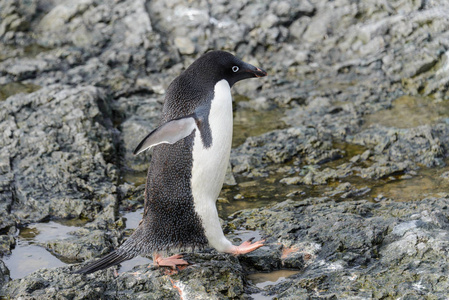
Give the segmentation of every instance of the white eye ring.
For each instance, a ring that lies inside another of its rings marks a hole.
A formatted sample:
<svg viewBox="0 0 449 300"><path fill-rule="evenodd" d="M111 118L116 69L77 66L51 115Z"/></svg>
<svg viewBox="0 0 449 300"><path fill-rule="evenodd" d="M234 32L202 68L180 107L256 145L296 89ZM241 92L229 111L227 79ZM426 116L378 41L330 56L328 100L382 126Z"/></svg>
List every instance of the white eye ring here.
<svg viewBox="0 0 449 300"><path fill-rule="evenodd" d="M239 67L237 66L233 66L232 69L233 72L235 72L239 71Z"/></svg>

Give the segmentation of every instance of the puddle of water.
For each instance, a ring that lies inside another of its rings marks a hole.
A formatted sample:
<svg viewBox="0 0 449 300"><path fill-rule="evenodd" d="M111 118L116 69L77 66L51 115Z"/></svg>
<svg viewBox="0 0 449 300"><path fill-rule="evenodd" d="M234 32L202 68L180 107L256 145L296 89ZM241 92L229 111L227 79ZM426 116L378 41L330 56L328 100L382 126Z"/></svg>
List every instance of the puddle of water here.
<svg viewBox="0 0 449 300"><path fill-rule="evenodd" d="M395 178L379 181L375 183L370 194L373 199L381 195L385 197L390 198L396 201L416 201L421 200L427 197L440 197L449 193L449 178L442 178L441 174L449 171L449 166L439 168L423 168L418 171L418 174L410 178L402 179L404 176L400 176L395 180L391 180Z"/></svg>
<svg viewBox="0 0 449 300"><path fill-rule="evenodd" d="M38 243L42 243L53 240L62 240L70 237L69 233L74 231L78 228L72 225L65 225L51 221L47 223L40 223L32 224L19 230L19 240L25 241L31 244Z"/></svg>
<svg viewBox="0 0 449 300"><path fill-rule="evenodd" d="M234 230L232 233L234 237L234 239L238 239L242 242L247 241L251 239L254 239L254 241L258 241L262 239L262 237L259 231L245 230Z"/></svg>
<svg viewBox="0 0 449 300"><path fill-rule="evenodd" d="M267 296L262 294L264 293L256 293L248 295L254 300L271 300L276 298L273 296Z"/></svg>
<svg viewBox="0 0 449 300"><path fill-rule="evenodd" d="M127 171L123 172L121 177L120 178L120 183L121 183L125 182L130 184L134 184L135 187L137 187L141 185L146 183L146 179L147 173L146 171L142 172L134 171Z"/></svg>
<svg viewBox="0 0 449 300"><path fill-rule="evenodd" d="M254 180L240 182L234 186L224 186L217 202L218 213L221 218L227 218L230 214L243 209L254 208L258 208L282 201L287 200L287 195L294 192L298 192L295 198L302 197L307 193L309 194L315 187L306 186L286 185L279 183L280 179L289 176L283 173L279 173L266 178L258 178ZM239 181L241 178L235 178Z"/></svg>
<svg viewBox="0 0 449 300"><path fill-rule="evenodd" d="M297 270L278 270L273 272L265 273L256 273L248 275L247 278L260 289L264 289L266 287L271 285L275 285L284 281L289 277L298 273L300 272Z"/></svg>
<svg viewBox="0 0 449 300"><path fill-rule="evenodd" d="M284 282L287 278L300 272L297 270L277 270L272 272L266 273L254 273L247 276L247 280L248 279L260 289L264 289L269 286L278 284ZM256 293L248 295L253 299L258 300L275 299L275 296L269 296L265 295L261 292L260 293Z"/></svg>
<svg viewBox="0 0 449 300"><path fill-rule="evenodd" d="M76 230L75 225L66 225L52 221L47 223L36 223L20 229L15 247L10 255L4 257L4 261L10 272L11 279L16 279L21 278L41 268L49 268L58 267L66 265L65 263L54 256L43 247L36 245L38 243L42 243L53 240L62 240L70 237L69 233ZM72 224L73 222L67 220L66 224ZM81 221L75 221L74 224L80 224Z"/></svg>
<svg viewBox="0 0 449 300"><path fill-rule="evenodd" d="M2 84L0 86L0 101L2 101L13 95L20 93L31 93L40 89L42 87L32 84L28 83L14 82L10 82L12 83Z"/></svg>
<svg viewBox="0 0 449 300"><path fill-rule="evenodd" d="M393 101L391 109L383 110L366 116L365 120L364 129L374 124L379 124L390 127L403 128L411 128L436 122L442 118L447 118L449 115L449 101L437 102L430 98L410 96L402 96Z"/></svg>
<svg viewBox="0 0 449 300"><path fill-rule="evenodd" d="M10 272L10 277L13 279L17 279L22 278L31 273L39 269L44 268L48 268L59 267L67 265L54 256L44 248L39 246L33 245L25 241L21 241L19 240L13 250L11 255L3 257L4 262Z"/></svg>
<svg viewBox="0 0 449 300"><path fill-rule="evenodd" d="M284 116L284 112L281 108L276 108L265 110L255 110L250 107L244 107L235 105L238 107L234 110L233 135L232 147L236 147L244 143L247 138L251 136L257 136L273 130L286 128L286 123L280 119ZM237 95L235 98L237 102L243 102L242 100L247 98Z"/></svg>
<svg viewBox="0 0 449 300"><path fill-rule="evenodd" d="M142 208L136 211L123 214L123 217L126 218L126 225L125 229L133 229L137 228L138 225L142 218L143 213L144 209Z"/></svg>
<svg viewBox="0 0 449 300"><path fill-rule="evenodd" d="M119 272L120 273L126 272L131 270L136 266L147 264L148 265L152 265L153 263L153 261L147 258L140 256L138 256L130 260L122 262L120 265Z"/></svg>

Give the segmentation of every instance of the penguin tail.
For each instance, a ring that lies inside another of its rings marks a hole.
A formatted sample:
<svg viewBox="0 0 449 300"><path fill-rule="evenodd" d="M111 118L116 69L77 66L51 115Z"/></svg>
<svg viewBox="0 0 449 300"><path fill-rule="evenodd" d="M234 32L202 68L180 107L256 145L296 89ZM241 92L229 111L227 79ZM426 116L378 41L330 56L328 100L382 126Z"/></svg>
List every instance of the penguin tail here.
<svg viewBox="0 0 449 300"><path fill-rule="evenodd" d="M78 274L89 274L118 264L122 262L130 259L134 257L132 256L127 255L124 253L120 253L116 250L96 261L91 263L84 267L78 270L73 272L73 273Z"/></svg>

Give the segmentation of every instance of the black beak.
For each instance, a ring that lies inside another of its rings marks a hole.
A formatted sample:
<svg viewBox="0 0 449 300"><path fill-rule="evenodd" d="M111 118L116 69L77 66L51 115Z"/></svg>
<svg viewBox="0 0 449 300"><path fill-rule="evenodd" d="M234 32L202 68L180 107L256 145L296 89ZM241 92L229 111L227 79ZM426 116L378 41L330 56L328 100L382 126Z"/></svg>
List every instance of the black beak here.
<svg viewBox="0 0 449 300"><path fill-rule="evenodd" d="M267 76L267 72L259 68L245 62L244 71L250 73L254 75L254 77L263 77Z"/></svg>
<svg viewBox="0 0 449 300"><path fill-rule="evenodd" d="M257 77L262 77L267 76L267 72L261 69L256 67L255 69L257 70L253 71L254 75Z"/></svg>

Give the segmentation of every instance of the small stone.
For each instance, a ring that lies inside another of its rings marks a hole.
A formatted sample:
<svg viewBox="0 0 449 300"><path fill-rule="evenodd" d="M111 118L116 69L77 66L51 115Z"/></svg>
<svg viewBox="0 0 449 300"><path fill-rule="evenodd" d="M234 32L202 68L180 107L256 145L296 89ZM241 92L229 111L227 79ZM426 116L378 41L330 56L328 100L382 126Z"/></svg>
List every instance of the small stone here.
<svg viewBox="0 0 449 300"><path fill-rule="evenodd" d="M185 37L176 37L174 40L174 42L176 46L181 54L190 55L195 53L195 46L194 44L189 38Z"/></svg>
<svg viewBox="0 0 449 300"><path fill-rule="evenodd" d="M286 197L292 197L297 196L304 193L302 190L296 190L292 192L291 192L286 195Z"/></svg>
<svg viewBox="0 0 449 300"><path fill-rule="evenodd" d="M352 163L354 163L358 162L361 156L360 155L357 155L353 156L350 160Z"/></svg>
<svg viewBox="0 0 449 300"><path fill-rule="evenodd" d="M371 151L369 150L367 150L363 152L360 157L362 161L366 161L369 157L371 155Z"/></svg>
<svg viewBox="0 0 449 300"><path fill-rule="evenodd" d="M300 183L303 181L303 178L298 176L294 177L290 177L281 179L280 182L281 183L289 185L292 185Z"/></svg>

